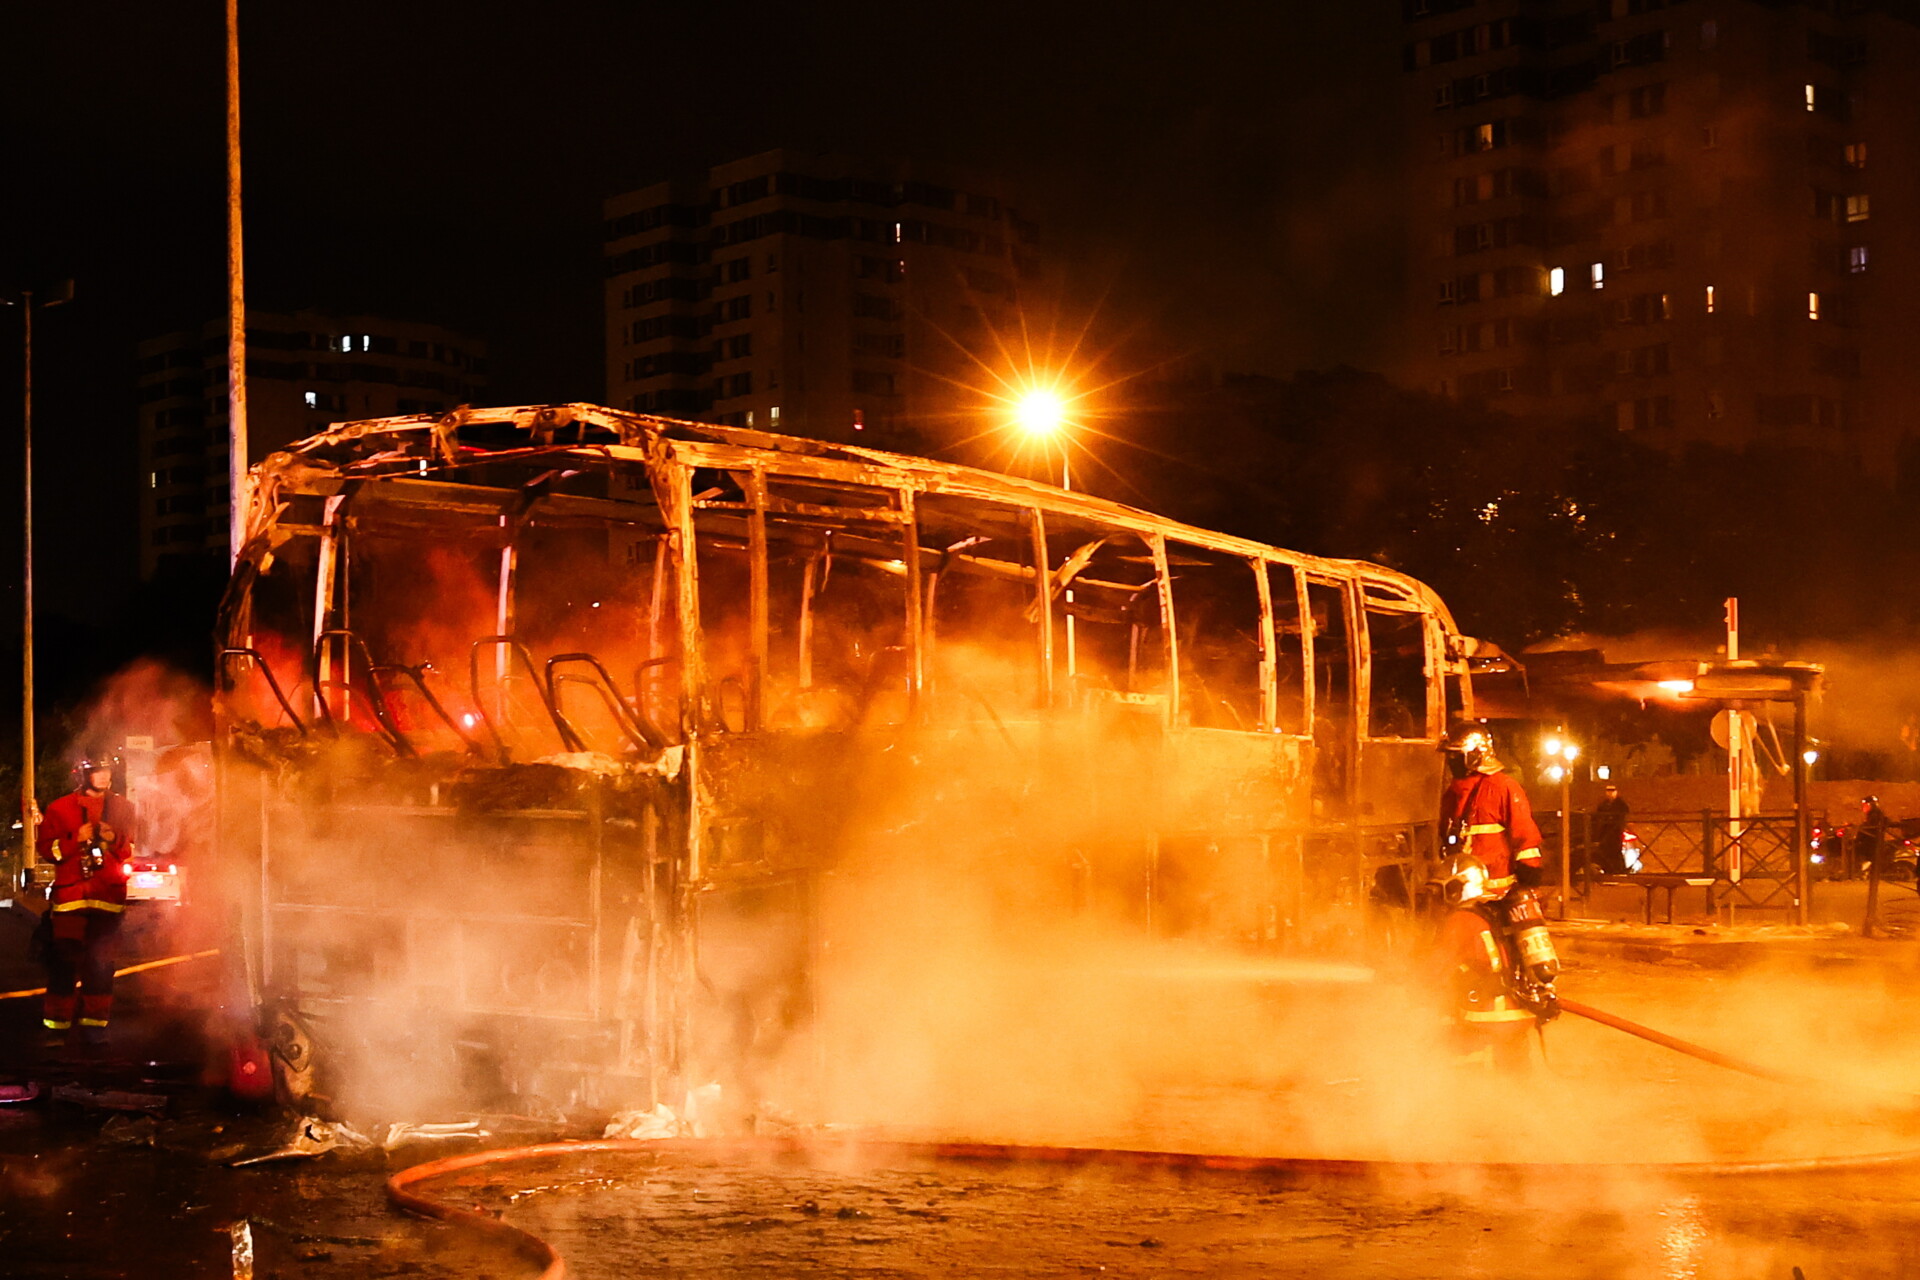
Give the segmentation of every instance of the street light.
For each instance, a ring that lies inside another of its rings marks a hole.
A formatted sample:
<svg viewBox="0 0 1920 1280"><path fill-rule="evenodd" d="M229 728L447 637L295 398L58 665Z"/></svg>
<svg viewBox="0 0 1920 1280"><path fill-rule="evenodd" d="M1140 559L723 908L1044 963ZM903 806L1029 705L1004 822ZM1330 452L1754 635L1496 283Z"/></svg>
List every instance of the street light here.
<svg viewBox="0 0 1920 1280"><path fill-rule="evenodd" d="M1011 417L1015 426L1044 450L1058 439L1061 455L1061 488L1071 490L1070 449L1067 437L1068 421L1068 402L1054 386L1033 383L1011 398ZM1064 592L1066 660L1069 680L1077 673L1077 637L1073 607L1075 596L1069 585Z"/></svg>
<svg viewBox="0 0 1920 1280"><path fill-rule="evenodd" d="M1046 386L1032 386L1020 393L1013 401L1012 416L1014 424L1031 439L1045 448L1058 438L1060 442L1062 461L1062 489L1071 489L1069 451L1064 437L1067 426L1067 402L1054 388Z"/></svg>
<svg viewBox="0 0 1920 1280"><path fill-rule="evenodd" d="M1571 879L1570 837L1571 831L1570 790L1574 764L1581 754L1579 745L1566 736L1564 729L1558 729L1542 741L1542 754L1549 761L1544 771L1547 778L1558 785L1560 792L1559 810L1560 880L1560 920L1570 917Z"/></svg>
<svg viewBox="0 0 1920 1280"><path fill-rule="evenodd" d="M0 301L20 308L23 322L23 490L22 734L21 793L22 817L21 869L33 865L39 820L35 776L36 769L34 667L32 443L32 334L34 313L72 300L73 282L67 279L56 286L46 298L36 302L32 290L24 290L14 297L0 297Z"/></svg>

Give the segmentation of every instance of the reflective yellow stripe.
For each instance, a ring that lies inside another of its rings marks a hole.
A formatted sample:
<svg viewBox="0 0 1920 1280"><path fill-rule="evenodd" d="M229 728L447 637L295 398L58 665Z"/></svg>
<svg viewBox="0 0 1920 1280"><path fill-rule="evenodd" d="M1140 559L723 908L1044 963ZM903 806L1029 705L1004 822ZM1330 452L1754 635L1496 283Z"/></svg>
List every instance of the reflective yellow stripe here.
<svg viewBox="0 0 1920 1280"><path fill-rule="evenodd" d="M1521 861L1536 862L1541 860L1541 852L1538 847L1521 850L1515 855L1516 859Z"/></svg>
<svg viewBox="0 0 1920 1280"><path fill-rule="evenodd" d="M88 899L82 899L56 904L51 909L55 912L63 912L87 909L93 909L116 913L124 912L127 904Z"/></svg>
<svg viewBox="0 0 1920 1280"><path fill-rule="evenodd" d="M1506 831L1504 824L1494 823L1492 824L1477 824L1468 826L1465 830L1466 836L1479 835L1500 834Z"/></svg>
<svg viewBox="0 0 1920 1280"><path fill-rule="evenodd" d="M79 1020L81 1027L94 1027L103 1028L109 1025L107 1019L96 1019L83 1017Z"/></svg>
<svg viewBox="0 0 1920 1280"><path fill-rule="evenodd" d="M43 1019L43 1025L46 1029L53 1030L66 1030L71 1028L72 1023L69 1021L60 1021L52 1019Z"/></svg>
<svg viewBox="0 0 1920 1280"><path fill-rule="evenodd" d="M1531 1019L1535 1016L1527 1010L1499 1010L1487 1012L1465 1012L1464 1021L1475 1023L1489 1023L1512 1022Z"/></svg>
<svg viewBox="0 0 1920 1280"><path fill-rule="evenodd" d="M1516 879L1512 876L1488 879L1485 886L1489 890L1503 890L1514 885Z"/></svg>

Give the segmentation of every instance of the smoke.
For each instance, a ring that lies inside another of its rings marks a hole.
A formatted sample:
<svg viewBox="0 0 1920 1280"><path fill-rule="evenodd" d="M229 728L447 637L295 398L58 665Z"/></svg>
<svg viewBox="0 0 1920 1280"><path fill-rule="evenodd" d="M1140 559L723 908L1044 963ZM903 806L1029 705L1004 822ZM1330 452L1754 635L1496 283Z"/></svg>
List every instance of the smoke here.
<svg viewBox="0 0 1920 1280"><path fill-rule="evenodd" d="M78 711L70 716L61 746L62 754L72 760L88 754L110 755L131 738L146 738L158 747L205 741L212 735L208 691L204 682L154 659L141 658L108 678Z"/></svg>
<svg viewBox="0 0 1920 1280"><path fill-rule="evenodd" d="M1889 1139L1871 1120L1809 1106L1783 1115L1782 1093L1565 1018L1548 1032L1549 1064L1514 1080L1462 1061L1449 1019L1445 965L1406 918L1363 906L1367 879L1350 846L1301 843L1310 781L1298 738L1199 731L1166 736L1155 695L1119 683L1127 650L1099 640L1119 608L1080 617L1082 673L1069 710L1038 712L1038 652L944 640L930 654L924 720L912 717L901 664L906 575L851 540L811 543L795 534L769 558L771 652L756 684L747 643L712 645L694 822L701 887L681 897L675 753L628 751L613 717L583 730L590 750L568 752L521 674L502 685L492 654L437 688L456 717L484 709L515 752L510 766L447 749L398 758L361 733L255 742L263 771L235 793L269 834L262 966L269 988L299 1001L331 1058L319 1091L348 1112L404 1118L537 1097L577 1114L679 1099L664 1089L717 1083L730 1123L837 1122L955 1138L1423 1161L1713 1160L1875 1149ZM1654 968L1628 984L1576 966L1568 994L1782 1065L1835 1062L1880 1083L1920 1084L1902 1047L1818 973L1727 976L1705 991ZM657 541L640 529L617 547L604 528L521 542L518 633L537 667L564 652L595 652L623 690L652 687L657 724L678 724L677 673L644 687L638 673L677 661L671 603L646 572ZM407 559L382 569L362 542L356 570L387 593L355 588L354 617L378 661L466 668L474 639L496 634L498 551L476 546L446 559L399 540ZM729 591L745 581L746 549L717 538L702 552L703 628L738 640L751 614ZM296 589L277 618L262 595L252 636L265 652L295 652L312 626ZM798 590L820 592L807 632L787 617ZM565 705L582 727L595 700L575 684ZM1016 575L985 576L1019 603L1032 595ZM685 951L673 921L683 908L695 934Z"/></svg>
<svg viewBox="0 0 1920 1280"><path fill-rule="evenodd" d="M836 776L841 798L803 790L783 798L802 832L808 815L841 814L840 856L819 890L809 1019L776 994L805 957L791 913L780 948L733 942L700 958L723 1008L708 1067L745 1114L794 1114L930 1137L1407 1161L1713 1161L1794 1158L1885 1149L1899 1132L1841 1099L1798 1099L1782 1086L1739 1076L1568 1017L1547 1031L1548 1059L1513 1080L1461 1061L1448 1019L1444 962L1406 922L1315 899L1271 940L1247 906L1320 884L1275 885L1273 860L1235 858L1226 844L1206 851L1209 876L1180 871L1177 842L1145 839L1185 785L1176 762L1156 756L1124 719L1093 713L967 732L943 749L916 742L916 769ZM1857 982L1805 969L1705 976L1694 968L1575 966L1563 983L1568 994L1781 1067L1841 1072L1862 1082L1913 1089L1920 1075ZM746 932L776 916L761 903L731 925Z"/></svg>
<svg viewBox="0 0 1920 1280"><path fill-rule="evenodd" d="M1809 732L1823 744L1823 754L1844 753L1848 763L1866 763L1908 778L1920 765L1920 635L1893 631L1843 640L1817 639L1801 641L1788 651L1747 641L1741 656L1763 662L1810 662L1824 667L1824 681L1810 705ZM1538 646L1530 652L1599 649L1609 663L1674 661L1724 661L1724 637L1708 631L1650 630L1623 636L1573 635ZM1770 718L1784 740L1792 721L1791 706L1777 703L1770 711L1762 705L1754 710L1763 721ZM1663 697L1661 706L1685 709L1690 705L1683 699ZM1858 761L1861 754L1879 758Z"/></svg>

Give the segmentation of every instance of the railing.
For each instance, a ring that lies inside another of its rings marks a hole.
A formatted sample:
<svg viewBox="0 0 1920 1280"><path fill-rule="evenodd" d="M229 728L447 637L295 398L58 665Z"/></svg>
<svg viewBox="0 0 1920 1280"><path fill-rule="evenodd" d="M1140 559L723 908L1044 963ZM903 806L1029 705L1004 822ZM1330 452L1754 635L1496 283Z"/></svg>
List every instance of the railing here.
<svg viewBox="0 0 1920 1280"><path fill-rule="evenodd" d="M1800 855L1797 818L1793 811L1762 813L1731 820L1722 812L1632 814L1626 826L1638 839L1641 874L1707 876L1716 882L1708 888L1709 905L1793 911L1800 903ZM1580 893L1587 894L1601 869L1594 863L1593 814L1574 814L1571 847ZM1538 814L1543 834L1543 848L1551 861L1559 848L1559 814ZM1807 830L1827 827L1825 811L1808 811Z"/></svg>

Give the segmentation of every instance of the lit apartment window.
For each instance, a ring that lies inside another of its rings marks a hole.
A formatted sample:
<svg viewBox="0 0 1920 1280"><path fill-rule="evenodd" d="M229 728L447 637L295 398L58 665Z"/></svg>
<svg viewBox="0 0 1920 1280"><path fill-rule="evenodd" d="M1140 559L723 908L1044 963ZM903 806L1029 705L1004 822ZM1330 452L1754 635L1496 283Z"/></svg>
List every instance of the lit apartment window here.
<svg viewBox="0 0 1920 1280"><path fill-rule="evenodd" d="M1809 320L1819 320L1821 316L1821 295L1817 292L1809 292L1807 296L1807 312Z"/></svg>
<svg viewBox="0 0 1920 1280"><path fill-rule="evenodd" d="M1844 145L1844 160L1846 165L1858 169L1866 168L1867 148L1865 142L1855 142Z"/></svg>
<svg viewBox="0 0 1920 1280"><path fill-rule="evenodd" d="M319 400L318 393L314 391L306 391L303 395L305 407L312 409L319 407Z"/></svg>
<svg viewBox="0 0 1920 1280"><path fill-rule="evenodd" d="M1559 296L1563 294L1565 289L1565 270L1561 267L1553 267L1549 273L1549 290L1551 296Z"/></svg>
<svg viewBox="0 0 1920 1280"><path fill-rule="evenodd" d="M1804 87L1805 106L1807 111L1811 112L1816 109L1816 86L1808 82Z"/></svg>
<svg viewBox="0 0 1920 1280"><path fill-rule="evenodd" d="M1604 288L1605 279L1604 264L1596 261L1590 264L1590 279L1591 287L1596 290Z"/></svg>
<svg viewBox="0 0 1920 1280"><path fill-rule="evenodd" d="M158 482L158 477L159 473L156 471L150 473L150 488L157 488Z"/></svg>
<svg viewBox="0 0 1920 1280"><path fill-rule="evenodd" d="M777 427L780 423L781 419L781 411L780 406L776 405L769 408L769 425Z"/></svg>
<svg viewBox="0 0 1920 1280"><path fill-rule="evenodd" d="M1866 272L1868 264L1868 249L1864 246L1853 246L1848 249L1848 268L1850 272L1856 274Z"/></svg>
<svg viewBox="0 0 1920 1280"><path fill-rule="evenodd" d="M1845 199L1845 220L1849 222L1858 222L1868 220L1870 212L1870 204L1868 195L1864 194L1848 195Z"/></svg>
<svg viewBox="0 0 1920 1280"><path fill-rule="evenodd" d="M1708 284L1705 288L1705 310L1707 314L1713 314L1716 309L1716 287Z"/></svg>

